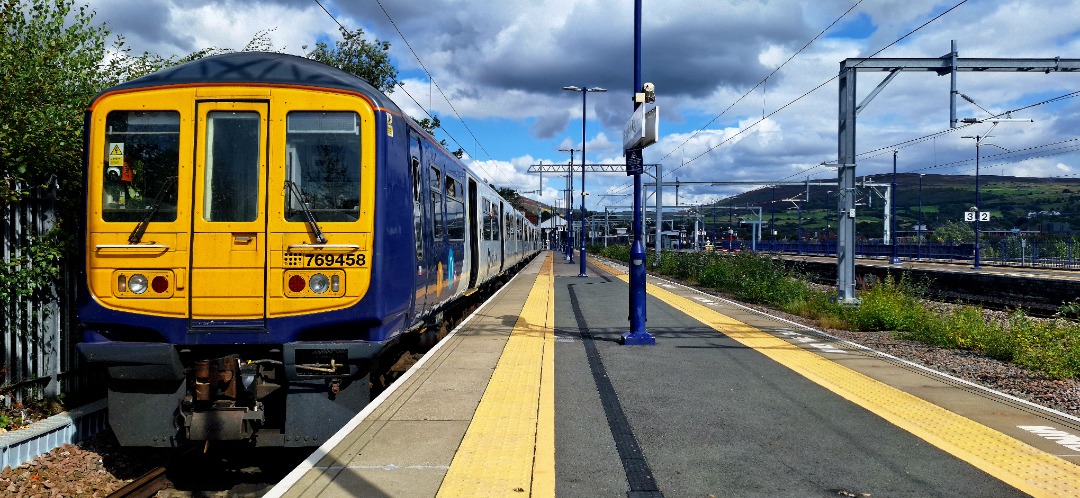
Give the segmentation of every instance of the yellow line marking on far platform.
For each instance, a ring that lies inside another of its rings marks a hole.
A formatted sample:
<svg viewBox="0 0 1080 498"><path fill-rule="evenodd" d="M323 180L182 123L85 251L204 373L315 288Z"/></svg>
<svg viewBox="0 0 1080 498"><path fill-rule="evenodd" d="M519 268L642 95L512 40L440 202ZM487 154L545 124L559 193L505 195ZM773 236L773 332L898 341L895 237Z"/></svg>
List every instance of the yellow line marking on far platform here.
<svg viewBox="0 0 1080 498"><path fill-rule="evenodd" d="M1030 495L1040 497L1080 496L1080 466L1044 451L910 394L878 381L718 312L708 307L648 283L647 292L731 338L753 349L818 384L1000 480ZM625 273L598 263L593 263L624 281L630 281Z"/></svg>

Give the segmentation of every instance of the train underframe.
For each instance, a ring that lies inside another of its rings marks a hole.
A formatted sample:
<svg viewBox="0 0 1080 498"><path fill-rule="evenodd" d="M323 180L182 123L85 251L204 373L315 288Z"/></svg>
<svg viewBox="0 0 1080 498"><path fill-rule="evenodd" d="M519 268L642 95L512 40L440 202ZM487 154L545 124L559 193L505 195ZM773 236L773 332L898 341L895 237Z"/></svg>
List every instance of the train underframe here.
<svg viewBox="0 0 1080 498"><path fill-rule="evenodd" d="M242 354L221 346L177 346L160 343L92 343L79 345L89 363L103 364L108 370L109 425L123 446L178 447L188 443L206 441L235 442L264 447L309 447L321 444L370 402L370 374L385 343L355 341L289 343L278 347L247 347Z"/></svg>

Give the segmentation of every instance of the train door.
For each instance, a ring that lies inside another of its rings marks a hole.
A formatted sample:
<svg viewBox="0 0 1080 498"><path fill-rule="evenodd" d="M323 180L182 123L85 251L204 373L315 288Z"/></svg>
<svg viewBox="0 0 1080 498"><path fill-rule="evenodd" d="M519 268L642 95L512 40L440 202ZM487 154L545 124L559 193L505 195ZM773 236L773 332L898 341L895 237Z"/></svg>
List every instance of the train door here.
<svg viewBox="0 0 1080 498"><path fill-rule="evenodd" d="M506 245L508 240L509 228L504 221L505 215L504 213L505 203L501 201L499 203L499 227L500 241L499 245L500 249L499 266L499 271L501 272L505 269Z"/></svg>
<svg viewBox="0 0 1080 498"><path fill-rule="evenodd" d="M449 248L447 241L446 225L444 215L444 197L443 193L444 177L444 172L436 162L434 151L428 151L428 165L430 204L429 216L432 230L432 240L430 260L434 267L433 271L434 285L431 286L431 280L429 277L429 307L436 307L446 296L445 291L449 288L450 280L448 273L450 269Z"/></svg>
<svg viewBox="0 0 1080 498"><path fill-rule="evenodd" d="M429 283L428 258L425 246L430 247L430 231L426 229L424 212L425 208L425 186L427 182L425 172L426 168L422 164L423 150L419 139L410 141L410 156L413 204L413 232L416 260L416 271L414 275L414 298L412 315L415 320L425 313Z"/></svg>
<svg viewBox="0 0 1080 498"><path fill-rule="evenodd" d="M266 204L268 121L269 104L265 102L198 102L197 107L196 144L193 208L193 226L191 242L190 308L192 327L220 327L222 320L229 320L230 326L258 328L265 326L266 294Z"/></svg>
<svg viewBox="0 0 1080 498"><path fill-rule="evenodd" d="M469 177L467 186L468 190L468 230L470 261L469 288L475 287L477 281L479 265L479 240L482 236L478 227L478 217L477 213L478 195L476 181Z"/></svg>

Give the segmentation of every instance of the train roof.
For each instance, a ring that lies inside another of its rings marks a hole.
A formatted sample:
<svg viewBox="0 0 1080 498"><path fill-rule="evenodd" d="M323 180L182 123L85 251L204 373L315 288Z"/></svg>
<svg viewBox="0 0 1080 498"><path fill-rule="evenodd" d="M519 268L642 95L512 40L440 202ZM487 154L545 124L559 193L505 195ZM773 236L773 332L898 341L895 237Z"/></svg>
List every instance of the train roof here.
<svg viewBox="0 0 1080 498"><path fill-rule="evenodd" d="M185 85L214 84L250 84L312 87L360 93L369 97L379 107L400 111L396 105L380 91L365 80L342 70L307 58L286 54L266 52L236 52L210 56L161 70L139 78L108 88L95 97L94 102L106 94L145 88Z"/></svg>

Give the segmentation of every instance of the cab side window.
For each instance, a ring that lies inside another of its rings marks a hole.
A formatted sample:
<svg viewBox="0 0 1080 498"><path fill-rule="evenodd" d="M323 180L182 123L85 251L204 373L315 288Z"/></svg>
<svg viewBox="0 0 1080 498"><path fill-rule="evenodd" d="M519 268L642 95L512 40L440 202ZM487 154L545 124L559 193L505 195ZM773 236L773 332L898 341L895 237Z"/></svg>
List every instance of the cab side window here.
<svg viewBox="0 0 1080 498"><path fill-rule="evenodd" d="M179 149L180 115L177 111L112 111L106 116L105 144L102 204L102 218L108 222L139 222L147 215L147 208L153 208L156 204L157 209L150 221L168 222L175 221L177 216L177 177L179 173Z"/></svg>
<svg viewBox="0 0 1080 498"><path fill-rule="evenodd" d="M318 221L333 222L351 222L359 220L360 198L360 115L351 111L319 112L311 111L294 111L287 114L286 161L287 181L298 187L299 195L292 188L286 188L286 220L292 222L306 222L302 203L306 203L310 211Z"/></svg>

